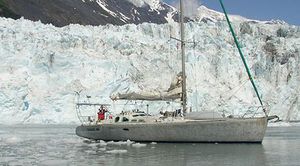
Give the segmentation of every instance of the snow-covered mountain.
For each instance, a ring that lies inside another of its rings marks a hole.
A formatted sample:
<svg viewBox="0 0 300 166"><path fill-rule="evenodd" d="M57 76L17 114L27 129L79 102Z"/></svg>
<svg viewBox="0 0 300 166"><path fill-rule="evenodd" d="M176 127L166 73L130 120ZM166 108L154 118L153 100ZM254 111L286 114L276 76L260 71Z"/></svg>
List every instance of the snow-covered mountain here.
<svg viewBox="0 0 300 166"><path fill-rule="evenodd" d="M170 40L170 36L179 37L178 25L172 21L168 24L161 25L145 23L139 25L129 24L121 26L108 25L102 26L93 26L71 25L59 28L39 22L33 22L22 18L18 20L0 18L0 119L0 123L78 123L75 110L76 97L75 92L81 91L81 99L96 102L111 103L113 112L121 111L123 107L119 102L114 104L109 98L110 95L119 92L158 91L166 90L174 76L180 71L180 52L177 41ZM243 115L246 111L255 112L259 104L251 87L226 23L221 15L209 9L201 7L202 15L198 15L195 22L186 23L187 35L187 41L196 41L196 44L189 44L187 50L187 74L189 106L195 111L214 110L228 115L233 114ZM275 21L265 22L250 20L237 16L233 16L233 25L240 41L264 102L269 108L272 114L278 114L283 120L300 120L300 70L300 28ZM159 12L159 3L147 3L159 1L142 1L128 0L129 3L137 7L148 5L154 11ZM154 113L163 108L169 108L173 106L163 103L150 103L150 111ZM86 0L82 3L102 2ZM92 96L89 100L85 95ZM91 108L94 112L98 108Z"/></svg>
<svg viewBox="0 0 300 166"><path fill-rule="evenodd" d="M130 23L139 24L145 22L160 24L168 22L168 20L176 19L177 14L175 9L167 4L159 1L160 0L46 0L2 0L0 7L0 16L4 16L14 18L20 18L21 16L27 19L35 21L41 20L42 23L50 23L56 26L62 26L69 25L70 23L74 24L89 25L104 25L109 24L118 25L122 25Z"/></svg>
<svg viewBox="0 0 300 166"><path fill-rule="evenodd" d="M201 6L197 8L197 11L191 19L198 22L200 21L207 22L213 22L222 21L226 20L224 13L223 13L210 9L203 5L201 5ZM249 22L256 23L275 24L286 24L284 21L280 20L274 20L262 21L249 19L238 15L229 15L231 21L240 22L248 21Z"/></svg>

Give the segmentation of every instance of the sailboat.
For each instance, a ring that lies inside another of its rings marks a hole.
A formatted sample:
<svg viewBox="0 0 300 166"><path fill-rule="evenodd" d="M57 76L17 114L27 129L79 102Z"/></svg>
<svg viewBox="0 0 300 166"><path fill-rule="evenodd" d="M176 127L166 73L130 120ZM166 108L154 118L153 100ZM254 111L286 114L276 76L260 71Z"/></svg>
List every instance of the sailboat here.
<svg viewBox="0 0 300 166"><path fill-rule="evenodd" d="M114 141L125 141L127 140L143 142L184 142L233 143L262 143L267 126L268 120L270 119L259 95L250 72L236 38L225 9L222 0L220 2L222 7L231 31L251 82L257 95L264 112L263 116L259 117L241 118L242 117L202 116L194 112L188 114L186 84L185 59L185 44L186 46L185 36L183 0L180 0L180 11L181 51L182 71L178 76L178 84L173 84L165 94L139 94L135 93L125 94L119 94L113 97L114 100L148 100L152 101L161 100L174 100L180 98L182 109L181 107L182 112L176 112L170 116L172 116L171 120L167 118L163 118L155 116L150 116L148 113L136 111L128 112L124 112L111 119L104 120L100 122L92 123L86 123L76 128L76 134L81 137L95 140ZM77 108L83 105L88 105L85 103L77 103ZM99 106L103 104L90 104L93 105ZM183 116L178 116L178 114L183 114Z"/></svg>

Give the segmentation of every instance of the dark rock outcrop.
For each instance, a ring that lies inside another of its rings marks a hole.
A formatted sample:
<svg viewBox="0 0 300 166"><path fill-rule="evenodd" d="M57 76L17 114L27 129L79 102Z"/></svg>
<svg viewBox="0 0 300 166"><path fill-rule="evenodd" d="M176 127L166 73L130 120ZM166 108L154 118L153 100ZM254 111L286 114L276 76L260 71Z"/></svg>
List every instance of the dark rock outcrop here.
<svg viewBox="0 0 300 166"><path fill-rule="evenodd" d="M136 6L128 1L124 0L0 0L0 16L16 19L23 17L30 20L37 21L39 20L43 23L49 23L61 27L70 24L93 25L104 25L109 24L118 25L122 25L130 23L137 24L147 22L161 24L167 22L167 17L168 13L174 13L173 18L176 18L176 13L172 7L160 1L160 9L153 9L147 4L141 7Z"/></svg>

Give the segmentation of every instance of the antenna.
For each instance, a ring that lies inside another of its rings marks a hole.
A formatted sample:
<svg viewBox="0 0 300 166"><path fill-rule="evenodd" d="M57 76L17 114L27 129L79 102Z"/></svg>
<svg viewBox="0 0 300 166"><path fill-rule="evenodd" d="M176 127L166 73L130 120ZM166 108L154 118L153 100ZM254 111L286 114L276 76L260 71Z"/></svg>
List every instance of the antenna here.
<svg viewBox="0 0 300 166"><path fill-rule="evenodd" d="M182 62L182 100L181 98L182 102L183 111L185 114L186 110L187 104L186 85L186 79L185 62L185 35L184 18L184 13L183 0L180 0L180 26L181 40L181 44Z"/></svg>

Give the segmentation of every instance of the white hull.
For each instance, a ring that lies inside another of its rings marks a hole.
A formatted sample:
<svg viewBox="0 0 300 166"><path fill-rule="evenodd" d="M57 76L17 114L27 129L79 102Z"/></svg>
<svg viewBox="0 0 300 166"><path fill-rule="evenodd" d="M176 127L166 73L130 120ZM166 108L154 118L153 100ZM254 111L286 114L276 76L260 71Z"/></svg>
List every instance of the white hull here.
<svg viewBox="0 0 300 166"><path fill-rule="evenodd" d="M82 137L95 140L116 141L124 141L129 140L133 141L150 142L217 142L236 143L240 142L251 143L261 143L264 137L267 125L267 117L262 118L232 119L228 118L224 119L192 120L186 120L174 122L165 122L143 123L113 123L109 124L87 125L78 126L76 129L76 134Z"/></svg>

